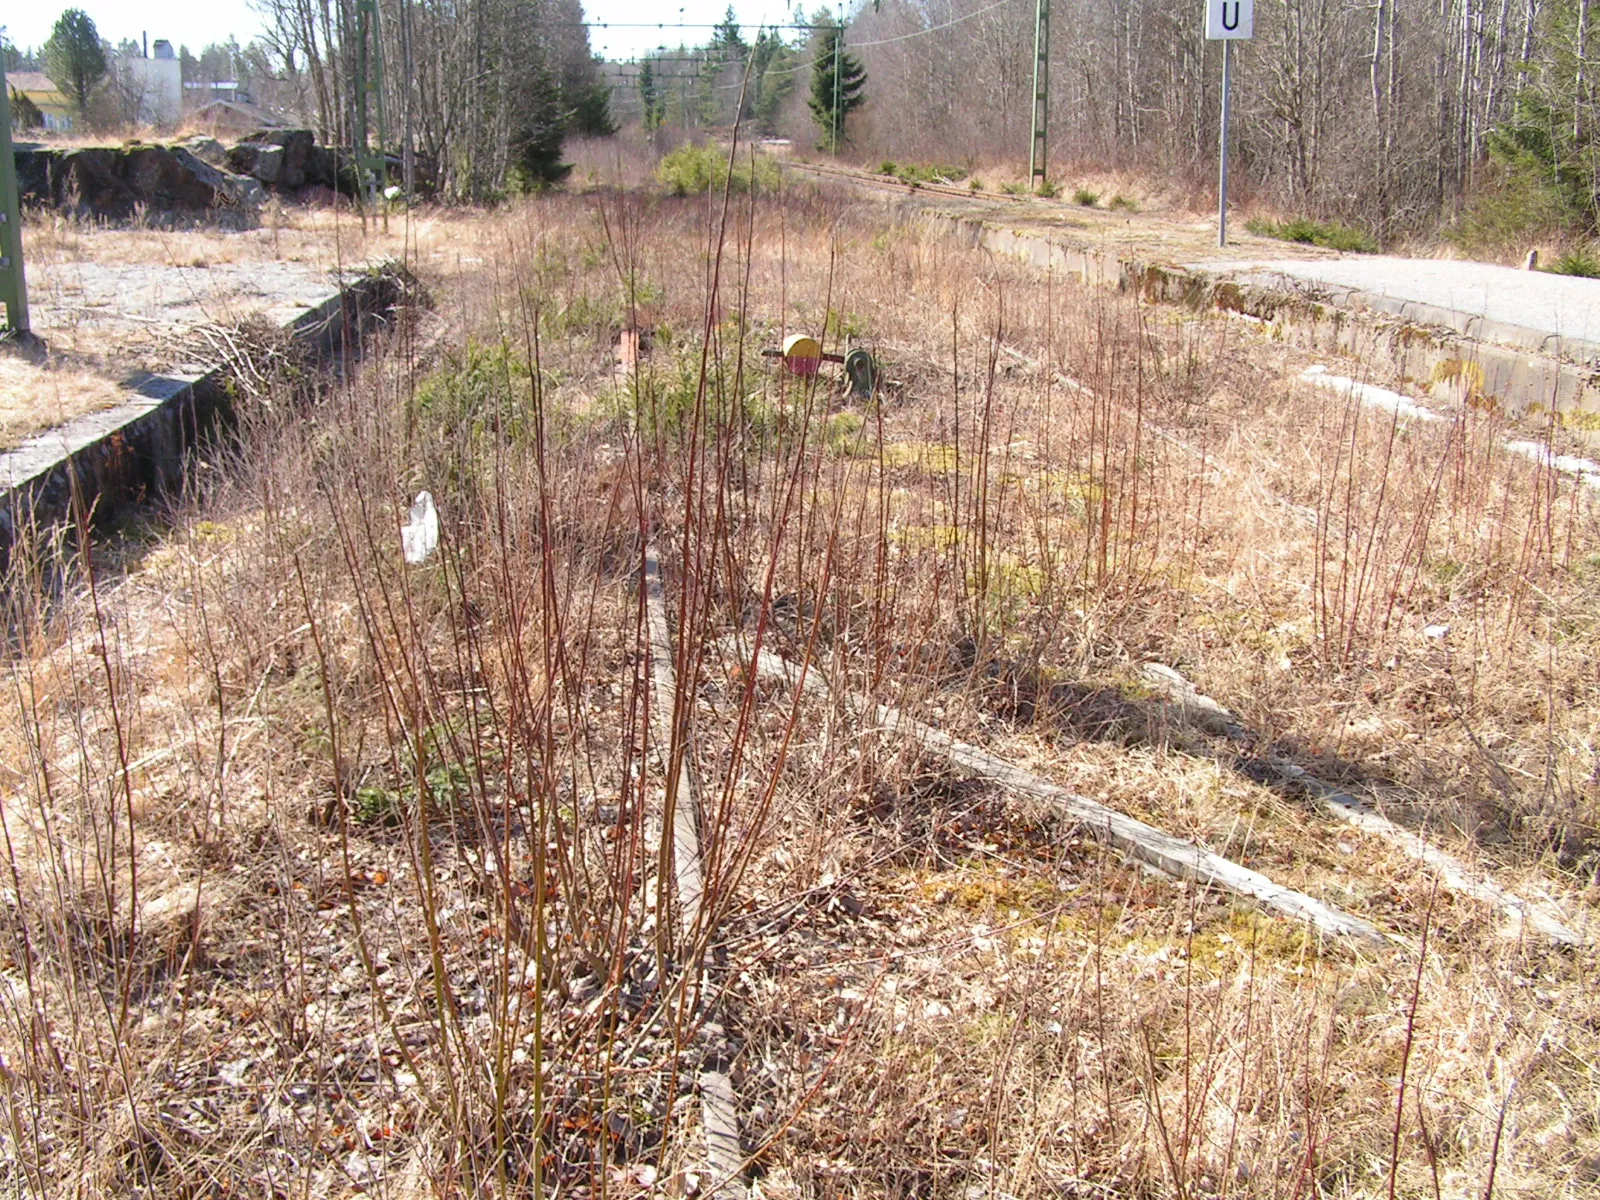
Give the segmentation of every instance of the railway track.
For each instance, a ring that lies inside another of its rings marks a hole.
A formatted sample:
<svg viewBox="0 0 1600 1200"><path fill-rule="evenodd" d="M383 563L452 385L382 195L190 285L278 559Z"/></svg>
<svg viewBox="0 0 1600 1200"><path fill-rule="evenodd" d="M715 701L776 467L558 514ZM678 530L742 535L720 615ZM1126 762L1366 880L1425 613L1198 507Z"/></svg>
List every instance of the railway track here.
<svg viewBox="0 0 1600 1200"><path fill-rule="evenodd" d="M948 184L926 183L914 183L858 170L808 163L786 162L784 168L824 178L833 178L860 185L917 195L939 195L970 199L987 199L1017 203L1025 202L1033 197L984 189L975 189Z"/></svg>

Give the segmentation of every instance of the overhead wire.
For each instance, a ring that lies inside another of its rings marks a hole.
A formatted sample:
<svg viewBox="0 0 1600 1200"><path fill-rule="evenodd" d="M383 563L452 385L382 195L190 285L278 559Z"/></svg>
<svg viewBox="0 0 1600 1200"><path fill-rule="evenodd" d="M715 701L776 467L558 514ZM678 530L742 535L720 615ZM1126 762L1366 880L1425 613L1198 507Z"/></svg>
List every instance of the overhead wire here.
<svg viewBox="0 0 1600 1200"><path fill-rule="evenodd" d="M1012 3L1017 0L995 0L985 6L936 25L889 37L860 42L847 42L845 48L851 50L888 45L936 33L960 24ZM795 73L813 65L816 60L815 56L787 67L771 69L762 76L781 76ZM729 90L743 86L742 82L713 85L718 90ZM804 28L824 29L838 28L831 26L808 26ZM784 28L784 26L763 26L759 28Z"/></svg>

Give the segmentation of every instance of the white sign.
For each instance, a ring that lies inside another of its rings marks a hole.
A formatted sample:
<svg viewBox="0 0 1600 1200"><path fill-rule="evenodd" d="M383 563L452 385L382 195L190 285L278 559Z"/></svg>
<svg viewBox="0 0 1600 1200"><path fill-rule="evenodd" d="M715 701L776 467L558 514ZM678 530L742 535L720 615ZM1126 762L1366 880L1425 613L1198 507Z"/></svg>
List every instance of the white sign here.
<svg viewBox="0 0 1600 1200"><path fill-rule="evenodd" d="M1216 40L1237 40L1250 39L1253 35L1253 0L1206 0L1206 38Z"/></svg>

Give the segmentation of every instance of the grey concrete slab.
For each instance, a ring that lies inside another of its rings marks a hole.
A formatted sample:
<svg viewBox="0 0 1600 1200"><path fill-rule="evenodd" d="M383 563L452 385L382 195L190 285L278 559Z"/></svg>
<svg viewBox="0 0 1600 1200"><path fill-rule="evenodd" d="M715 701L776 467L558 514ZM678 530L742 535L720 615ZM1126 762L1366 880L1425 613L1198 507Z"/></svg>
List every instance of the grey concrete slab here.
<svg viewBox="0 0 1600 1200"><path fill-rule="evenodd" d="M1470 337L1585 362L1600 362L1600 281L1479 263L1377 256L1352 256L1334 259L1208 261L1191 264L1190 269L1245 282L1322 294L1337 306L1365 306L1422 323L1446 326Z"/></svg>
<svg viewBox="0 0 1600 1200"><path fill-rule="evenodd" d="M92 413L34 437L0 456L0 572L22 532L72 524L75 500L82 498L97 523L114 519L131 505L169 490L182 478L192 449L233 418L226 366L193 373L142 374L131 381L127 402L105 411ZM349 351L359 353L362 338L388 316L405 297L408 282L395 274L372 274L354 278L313 307L292 304L283 328L304 348L311 363L330 363Z"/></svg>

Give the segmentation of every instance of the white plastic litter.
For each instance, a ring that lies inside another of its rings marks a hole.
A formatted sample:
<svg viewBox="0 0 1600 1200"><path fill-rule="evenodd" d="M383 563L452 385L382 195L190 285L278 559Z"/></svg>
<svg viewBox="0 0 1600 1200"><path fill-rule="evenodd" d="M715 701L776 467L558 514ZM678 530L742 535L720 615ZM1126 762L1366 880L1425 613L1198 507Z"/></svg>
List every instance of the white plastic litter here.
<svg viewBox="0 0 1600 1200"><path fill-rule="evenodd" d="M1439 414L1396 392L1341 376L1329 374L1325 366L1318 364L1305 369L1300 376L1301 381L1321 387L1341 391L1356 398L1363 404L1419 421L1434 422L1444 419Z"/></svg>
<svg viewBox="0 0 1600 1200"><path fill-rule="evenodd" d="M425 562L438 546L438 515L431 493L425 490L419 493L409 511L407 523L401 529L404 559L409 564L419 564Z"/></svg>

